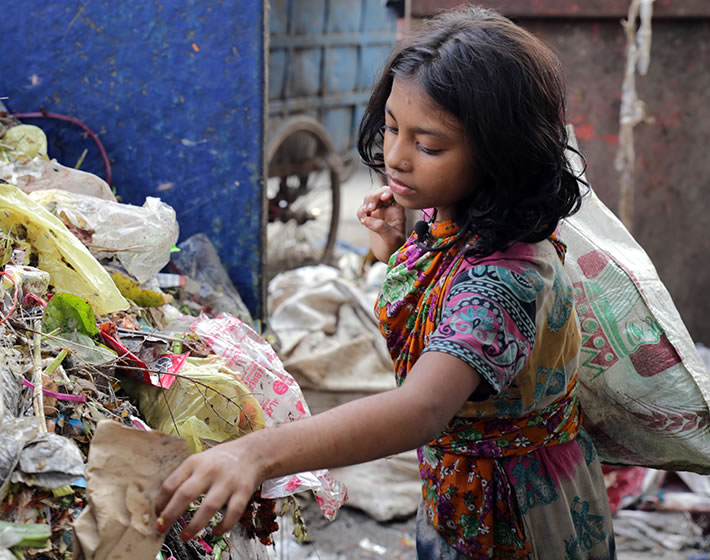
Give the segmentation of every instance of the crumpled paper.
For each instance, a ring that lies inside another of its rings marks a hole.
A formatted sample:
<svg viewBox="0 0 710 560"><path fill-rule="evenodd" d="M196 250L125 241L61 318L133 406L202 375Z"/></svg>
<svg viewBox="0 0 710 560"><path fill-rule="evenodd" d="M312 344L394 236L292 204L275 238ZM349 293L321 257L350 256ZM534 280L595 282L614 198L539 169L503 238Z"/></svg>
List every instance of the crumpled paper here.
<svg viewBox="0 0 710 560"><path fill-rule="evenodd" d="M112 421L106 420L99 422L89 450L86 499L88 504L74 523L74 542L73 547L75 560L153 560L160 550L165 536L155 531L157 516L154 510L154 505L162 483L169 475L189 454L188 444L181 438L152 431L143 431L127 427Z"/></svg>

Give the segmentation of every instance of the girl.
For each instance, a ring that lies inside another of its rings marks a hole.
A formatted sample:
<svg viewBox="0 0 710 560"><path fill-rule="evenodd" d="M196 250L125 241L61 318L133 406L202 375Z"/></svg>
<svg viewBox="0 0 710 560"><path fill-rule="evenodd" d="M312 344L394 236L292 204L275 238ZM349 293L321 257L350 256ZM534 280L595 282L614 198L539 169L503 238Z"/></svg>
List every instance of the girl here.
<svg viewBox="0 0 710 560"><path fill-rule="evenodd" d="M419 559L500 558L615 558L611 520L599 461L584 428L576 388L581 341L570 282L563 268L565 246L554 233L559 220L580 208L581 189L565 158L564 89L556 57L537 39L497 13L469 7L436 17L419 36L395 50L375 87L360 128L359 151L366 164L387 176L387 185L367 196L357 215L370 230L374 254L390 266L375 310L394 362L398 388L351 403L298 422L261 430L189 458L165 481L155 507L168 528L193 500L205 493L204 503L184 532L190 538L225 504L225 515L218 529L224 531L235 524L252 493L266 479L300 471L354 464L418 447L423 488L417 523L417 552ZM406 240L405 209L424 209L426 218Z"/></svg>

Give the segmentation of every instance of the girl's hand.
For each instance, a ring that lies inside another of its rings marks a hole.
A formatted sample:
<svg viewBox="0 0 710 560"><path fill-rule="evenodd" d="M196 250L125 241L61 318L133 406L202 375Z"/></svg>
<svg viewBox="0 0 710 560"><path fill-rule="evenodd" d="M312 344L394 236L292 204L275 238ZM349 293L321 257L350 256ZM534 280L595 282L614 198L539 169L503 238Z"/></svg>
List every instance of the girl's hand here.
<svg viewBox="0 0 710 560"><path fill-rule="evenodd" d="M363 203L357 211L358 218L362 224L370 230L372 250L375 256L382 262L387 262L392 254L406 241L406 210L395 201L393 193L388 186L383 186L365 196Z"/></svg>
<svg viewBox="0 0 710 560"><path fill-rule="evenodd" d="M253 457L247 457L237 439L217 446L188 458L164 481L156 502L156 512L159 516L157 529L161 532L167 531L190 504L204 494L204 498L199 509L182 533L182 537L186 540L193 537L208 524L214 515L226 505L222 521L215 528L215 534L227 533L238 522L249 501L261 482Z"/></svg>

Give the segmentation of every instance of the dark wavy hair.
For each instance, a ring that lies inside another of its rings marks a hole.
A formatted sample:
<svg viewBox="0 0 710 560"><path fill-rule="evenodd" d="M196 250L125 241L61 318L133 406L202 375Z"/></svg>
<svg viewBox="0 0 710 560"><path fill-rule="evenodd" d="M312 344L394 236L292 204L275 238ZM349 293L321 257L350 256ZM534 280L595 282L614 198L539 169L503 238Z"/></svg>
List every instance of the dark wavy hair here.
<svg viewBox="0 0 710 560"><path fill-rule="evenodd" d="M484 256L509 247L517 241L538 242L550 236L561 219L576 212L581 204L583 181L573 173L565 154L568 139L565 123L565 86L558 58L539 39L494 11L470 6L440 14L428 21L422 31L396 48L374 88L360 125L358 150L364 163L379 173L384 173L383 134L385 106L395 78L414 78L440 107L458 119L471 143L478 173L470 195L463 201L455 218L465 236L478 235L480 240L471 251L473 255Z"/></svg>

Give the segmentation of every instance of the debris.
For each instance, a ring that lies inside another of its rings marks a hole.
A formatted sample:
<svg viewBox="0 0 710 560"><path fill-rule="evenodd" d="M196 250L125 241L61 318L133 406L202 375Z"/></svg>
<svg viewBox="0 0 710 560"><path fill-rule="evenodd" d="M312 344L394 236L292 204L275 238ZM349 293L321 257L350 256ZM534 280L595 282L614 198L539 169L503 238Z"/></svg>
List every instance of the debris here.
<svg viewBox="0 0 710 560"><path fill-rule="evenodd" d="M151 427L168 434L179 435L189 442L192 453L200 451L216 443L230 440L264 427L264 417L261 407L251 392L240 380L238 375L227 367L223 359L213 356L209 358L186 358L178 377L167 390L148 385L123 383L125 391L134 398L142 415Z"/></svg>
<svg viewBox="0 0 710 560"><path fill-rule="evenodd" d="M386 554L387 550L385 547L372 542L369 538L363 538L359 543L359 547L364 550L369 552L373 552L376 554L381 556Z"/></svg>
<svg viewBox="0 0 710 560"><path fill-rule="evenodd" d="M265 483L263 495L255 495L236 529L220 538L212 533L219 514L199 538L184 543L179 535L199 506L199 500L168 531L164 542L154 534L153 502L163 479L187 454L263 427L267 418L270 423L291 421L309 414L299 388L283 368L269 344L245 324L227 313L214 320L207 315L227 306L252 321L210 244L193 245L195 260L208 256L197 269L190 270L198 279L179 275L177 291L190 287L191 310L202 315L197 319L183 314L161 286L158 272L167 263L178 233L173 209L154 198L141 208L117 203L110 197L100 198L51 189L34 191L30 197L13 185L0 183L0 519L12 529L30 524L43 527L45 536L41 548L19 548L21 540L0 548L0 557L22 555L25 559L114 558L237 559L267 558L265 545L278 525L275 498L307 489L318 491L327 515L332 517L345 499L345 490L325 470ZM35 173L40 161L49 165L39 152L34 158L22 156L13 170L36 187L49 185L44 179L76 179L77 175L58 168L50 178ZM174 434L184 452L165 462L151 454L157 450L155 438L171 438L155 429ZM199 289L206 284L213 293L203 299ZM154 442L142 447L134 438ZM0 146L8 162L8 148ZM191 256L187 246L180 256ZM127 301L115 284L121 284Z"/></svg>
<svg viewBox="0 0 710 560"><path fill-rule="evenodd" d="M96 312L102 314L128 309L128 302L123 298L108 274L79 240L59 220L13 185L0 183L0 229L4 234L5 242L11 245L29 245L32 249L27 255L28 264L49 273L51 283L57 292L71 293L89 301Z"/></svg>

